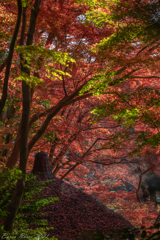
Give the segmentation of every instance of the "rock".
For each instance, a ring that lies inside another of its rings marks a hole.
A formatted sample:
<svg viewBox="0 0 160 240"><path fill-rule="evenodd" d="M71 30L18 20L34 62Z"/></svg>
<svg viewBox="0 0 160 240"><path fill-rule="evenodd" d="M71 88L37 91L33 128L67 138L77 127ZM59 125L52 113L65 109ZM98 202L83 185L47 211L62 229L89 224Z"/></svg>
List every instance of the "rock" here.
<svg viewBox="0 0 160 240"><path fill-rule="evenodd" d="M143 192L143 197L145 201L148 197L149 194L150 198L150 201L156 202L158 198L158 191L160 191L160 177L154 174L149 172L150 173L148 173L143 176L143 180L141 186L141 188Z"/></svg>
<svg viewBox="0 0 160 240"><path fill-rule="evenodd" d="M116 187L113 188L109 191L117 191L115 192L120 191L124 191L131 192L134 188L135 190L135 187L129 183L125 182L122 180L121 180L123 185Z"/></svg>

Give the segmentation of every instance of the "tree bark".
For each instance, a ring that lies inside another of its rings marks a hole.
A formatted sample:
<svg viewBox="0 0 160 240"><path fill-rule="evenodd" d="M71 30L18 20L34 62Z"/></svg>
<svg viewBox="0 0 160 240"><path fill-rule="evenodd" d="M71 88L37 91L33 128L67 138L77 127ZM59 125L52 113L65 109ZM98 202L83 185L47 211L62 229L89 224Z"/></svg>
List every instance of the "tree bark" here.
<svg viewBox="0 0 160 240"><path fill-rule="evenodd" d="M20 205L22 200L24 190L25 186L26 168L28 153L28 147L27 143L28 139L28 129L29 121L30 101L30 88L26 83L24 80L22 83L23 103L22 119L21 124L21 134L20 155L20 160L19 169L22 171L23 175L22 179L19 179L17 183L15 191L12 199L9 205L8 206L8 212L9 212L5 220L4 225L4 230L12 233L15 219ZM29 31L27 41L27 45L31 45L33 40L33 36L35 29L36 21L38 14L40 4L41 0L35 0L34 7L32 10L31 15ZM23 71L29 75L30 73L28 69L22 67L21 66L22 70ZM23 31L22 29L22 33L23 35Z"/></svg>
<svg viewBox="0 0 160 240"><path fill-rule="evenodd" d="M52 171L53 169L53 164L54 162L53 157L56 147L58 143L58 139L57 136L53 142L52 142L50 151L49 156L49 160Z"/></svg>
<svg viewBox="0 0 160 240"><path fill-rule="evenodd" d="M21 121L18 129L18 131L17 136L15 142L12 152L7 162L6 167L9 168L13 168L16 164L19 159L20 153L20 149L21 133ZM31 97L30 101L32 104L32 100L33 92L35 90L31 89L30 97ZM28 133L31 127L29 123L29 126Z"/></svg>
<svg viewBox="0 0 160 240"><path fill-rule="evenodd" d="M74 99L79 93L83 87L83 86L87 84L85 83L83 84L79 87L78 87L76 91L69 96L66 96L62 98L58 104L54 107L53 106L53 110L50 111L41 127L33 137L28 144L28 152L29 154L31 150L35 144L43 134L47 128L47 127L51 120L64 106L68 105L68 103L69 103L74 100Z"/></svg>
<svg viewBox="0 0 160 240"><path fill-rule="evenodd" d="M6 101L7 97L8 81L9 79L10 69L12 61L13 54L14 50L14 48L18 33L20 25L22 12L22 5L21 0L17 0L18 10L18 16L14 32L12 40L10 46L9 54L7 59L5 75L4 81L3 88L2 96L0 102L0 117L2 112L2 111Z"/></svg>
<svg viewBox="0 0 160 240"><path fill-rule="evenodd" d="M14 147L6 165L6 167L11 168L17 163L19 157L20 147L20 130L18 130L18 132L17 137L15 142ZM49 109L42 113L38 114L34 114L31 118L29 122L29 132L31 128L33 123L38 119L50 113L51 112L53 112L56 108L58 104L57 105ZM58 112L63 108L63 106L68 106L69 105L73 103L81 100L90 96L91 94L90 95L86 94L82 95L84 96L79 96L69 101L64 103L64 105L62 106ZM29 152L31 151L32 147L31 148L29 147ZM31 140L28 146L30 146L32 139ZM35 141L34 145L36 143ZM40 136L41 138L41 135Z"/></svg>
<svg viewBox="0 0 160 240"><path fill-rule="evenodd" d="M19 157L20 148L20 144L21 130L21 122L18 129L18 131L16 139L13 150L12 151L11 156L10 156L6 165L7 168L13 168L14 165L15 167L15 163L16 164Z"/></svg>

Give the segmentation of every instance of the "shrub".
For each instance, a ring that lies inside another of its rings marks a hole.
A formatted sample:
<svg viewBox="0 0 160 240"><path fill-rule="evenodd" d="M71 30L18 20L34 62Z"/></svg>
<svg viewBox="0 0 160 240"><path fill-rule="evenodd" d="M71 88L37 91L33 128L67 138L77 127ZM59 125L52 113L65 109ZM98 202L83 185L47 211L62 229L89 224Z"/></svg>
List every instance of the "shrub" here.
<svg viewBox="0 0 160 240"><path fill-rule="evenodd" d="M49 204L52 204L59 199L51 196L47 199L43 199L43 191L47 188L45 184L54 180L40 181L41 182L36 181L37 176L32 174L26 174L26 184L24 193L21 205L15 219L14 228L11 238L11 233L4 232L4 226L1 226L0 231L0 237L4 239L12 239L14 235L14 239L24 239L22 240L29 239L49 239L49 236L47 236L46 231L52 228L40 227L41 226L47 226L47 220L43 219L35 219L39 216L42 216L46 213L41 213L39 210L43 207ZM0 196L2 196L0 202L0 219L2 222L7 215L7 207L12 198L18 178L19 180L22 176L22 172L16 168L12 169L8 169L2 173L2 168L0 168ZM29 229L29 223L33 223L38 227L34 229ZM58 238L52 237L51 240L55 240Z"/></svg>

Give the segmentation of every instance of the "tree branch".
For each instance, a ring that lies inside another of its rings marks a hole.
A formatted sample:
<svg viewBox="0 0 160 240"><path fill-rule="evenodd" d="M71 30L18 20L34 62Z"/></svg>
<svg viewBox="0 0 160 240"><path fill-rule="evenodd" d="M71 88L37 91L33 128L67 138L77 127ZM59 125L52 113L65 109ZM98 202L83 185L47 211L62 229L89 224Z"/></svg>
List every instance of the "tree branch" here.
<svg viewBox="0 0 160 240"><path fill-rule="evenodd" d="M6 68L4 81L3 88L2 96L0 102L0 116L1 114L3 109L7 98L8 83L10 71L10 67L11 67L12 60L15 44L17 37L20 25L21 19L22 9L22 5L21 0L17 0L18 10L18 15L16 24L12 40L10 46L9 54L7 60L7 64Z"/></svg>
<svg viewBox="0 0 160 240"><path fill-rule="evenodd" d="M8 58L8 56L0 66L0 72L2 72L2 71L7 64Z"/></svg>

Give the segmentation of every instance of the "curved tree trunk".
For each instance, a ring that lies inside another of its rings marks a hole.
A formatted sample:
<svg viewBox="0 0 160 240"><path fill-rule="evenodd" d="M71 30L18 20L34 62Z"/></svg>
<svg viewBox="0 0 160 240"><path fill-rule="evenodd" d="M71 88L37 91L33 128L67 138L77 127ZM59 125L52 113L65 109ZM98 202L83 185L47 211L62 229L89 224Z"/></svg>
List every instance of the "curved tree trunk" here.
<svg viewBox="0 0 160 240"><path fill-rule="evenodd" d="M4 230L12 233L15 219L22 199L25 186L26 168L28 153L28 147L27 143L28 139L28 130L29 120L30 100L30 89L29 85L27 85L25 81L22 82L23 102L22 120L21 123L21 133L20 154L20 160L19 169L22 171L23 175L22 179L19 179L16 185L15 191L12 199L8 206L8 212L9 212L5 220L4 225ZM35 30L36 22L37 17L41 0L35 0L34 7L31 13L30 26L27 41L27 45L31 45L33 40L33 35ZM25 10L27 9L23 9L24 11L21 40L21 44L23 42L25 29ZM22 71L28 74L29 75L30 73L28 69L21 66Z"/></svg>

